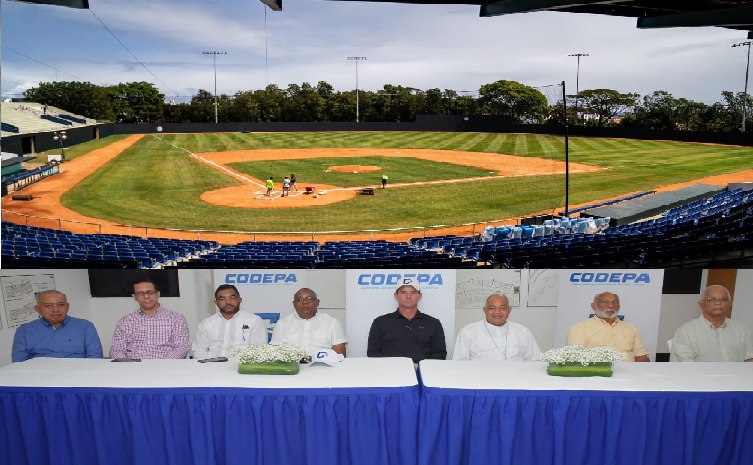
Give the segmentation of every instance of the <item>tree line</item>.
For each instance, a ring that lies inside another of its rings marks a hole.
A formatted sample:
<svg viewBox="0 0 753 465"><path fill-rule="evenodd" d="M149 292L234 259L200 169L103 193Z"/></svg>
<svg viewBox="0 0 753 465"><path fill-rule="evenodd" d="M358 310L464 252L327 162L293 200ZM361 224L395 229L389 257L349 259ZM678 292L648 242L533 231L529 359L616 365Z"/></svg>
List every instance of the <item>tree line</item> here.
<svg viewBox="0 0 753 465"><path fill-rule="evenodd" d="M753 97L729 91L722 92L720 101L710 105L674 96L668 92L660 90L644 96L634 93L622 93L612 89L588 89L565 97L565 106L560 95L546 97L542 90L515 81L502 80L480 86L477 95L466 95L462 92L438 88L426 90L389 84L376 91L358 91L359 120L366 122L411 122L420 114L447 115L507 115L517 124L564 124L566 118L569 124L592 125L602 127L616 126L661 130L728 132L740 131L744 107L749 121L753 119ZM210 123L215 121L215 96L208 91L199 90L188 103L166 104L165 97L153 84L146 82L121 83L113 86L99 86L86 82L57 81L40 85L23 92L27 100L57 107L73 113L103 121L123 123ZM233 95L222 94L217 97L217 114L220 122L348 122L356 120L356 91L337 91L328 82L320 81L315 86L308 83L290 84L284 89L272 84L263 89L237 92Z"/></svg>

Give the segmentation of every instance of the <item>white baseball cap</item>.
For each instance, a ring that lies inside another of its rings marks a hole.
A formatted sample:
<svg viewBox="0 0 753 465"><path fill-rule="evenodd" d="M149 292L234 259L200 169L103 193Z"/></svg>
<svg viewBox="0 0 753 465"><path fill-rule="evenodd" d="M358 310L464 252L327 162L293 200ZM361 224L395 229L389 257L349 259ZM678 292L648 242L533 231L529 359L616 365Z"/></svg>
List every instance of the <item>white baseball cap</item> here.
<svg viewBox="0 0 753 465"><path fill-rule="evenodd" d="M414 287L416 291L421 292L421 288L419 283L416 277L403 277L399 279L396 285L395 292L397 292L401 287L406 286L410 286Z"/></svg>
<svg viewBox="0 0 753 465"><path fill-rule="evenodd" d="M311 364L318 363L322 363L326 364L330 366L336 366L340 361L344 360L345 357L341 354L336 353L333 349L323 349L316 351L312 352L312 359Z"/></svg>

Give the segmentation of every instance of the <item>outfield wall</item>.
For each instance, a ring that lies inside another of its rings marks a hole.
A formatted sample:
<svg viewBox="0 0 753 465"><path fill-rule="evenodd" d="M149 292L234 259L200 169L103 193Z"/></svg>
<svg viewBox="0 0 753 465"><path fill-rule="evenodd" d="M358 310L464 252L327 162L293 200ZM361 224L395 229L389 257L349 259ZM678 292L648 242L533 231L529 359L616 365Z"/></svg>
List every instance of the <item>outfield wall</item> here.
<svg viewBox="0 0 753 465"><path fill-rule="evenodd" d="M95 127L101 138L116 134L198 133L238 133L246 130L252 132L424 132L463 132L518 133L556 135L564 135L564 127L555 124L533 125L514 125L508 116L418 115L415 122L388 123L370 122L313 122L225 123L196 123L104 124L68 129L66 147L95 139ZM581 126L570 126L569 135L577 137L613 138L645 140L660 140L745 146L753 146L753 133L736 133L669 131L657 131L629 128L604 128ZM22 154L22 138L35 137L35 152L41 152L59 147L59 143L53 140L52 132L4 136L1 143L3 151Z"/></svg>
<svg viewBox="0 0 753 465"><path fill-rule="evenodd" d="M195 133L228 132L241 132L245 130L252 132L356 132L360 131L377 132L466 132L519 133L557 135L564 135L564 127L553 124L513 124L508 116L465 116L443 115L418 115L415 122L388 123L368 122L319 122L219 123L116 124L114 128L114 134ZM706 132L672 131L658 131L629 128L604 128L581 126L570 126L569 131L571 136L606 138L619 138L643 140L661 140L747 146L753 146L753 134Z"/></svg>

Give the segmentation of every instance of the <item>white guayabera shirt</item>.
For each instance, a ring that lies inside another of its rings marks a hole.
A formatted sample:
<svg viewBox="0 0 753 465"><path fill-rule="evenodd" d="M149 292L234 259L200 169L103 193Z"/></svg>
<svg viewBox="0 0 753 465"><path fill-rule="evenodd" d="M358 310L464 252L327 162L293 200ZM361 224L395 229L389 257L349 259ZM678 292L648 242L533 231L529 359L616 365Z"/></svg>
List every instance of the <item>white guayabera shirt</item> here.
<svg viewBox="0 0 753 465"><path fill-rule="evenodd" d="M225 319L220 313L216 313L199 323L192 347L192 355L194 359L200 359L227 356L233 348L256 344L267 344L268 336L265 323L259 316L240 310L229 320Z"/></svg>
<svg viewBox="0 0 753 465"><path fill-rule="evenodd" d="M310 319L303 319L296 313L279 320L275 327L270 345L295 344L305 347L311 352L323 349L330 349L335 345L347 342L342 326L338 320L327 314L317 311L316 315Z"/></svg>
<svg viewBox="0 0 753 465"><path fill-rule="evenodd" d="M456 339L453 356L453 360L518 361L539 361L541 357L541 351L529 329L522 325L509 321L501 327L490 324L484 320L470 324L461 329Z"/></svg>

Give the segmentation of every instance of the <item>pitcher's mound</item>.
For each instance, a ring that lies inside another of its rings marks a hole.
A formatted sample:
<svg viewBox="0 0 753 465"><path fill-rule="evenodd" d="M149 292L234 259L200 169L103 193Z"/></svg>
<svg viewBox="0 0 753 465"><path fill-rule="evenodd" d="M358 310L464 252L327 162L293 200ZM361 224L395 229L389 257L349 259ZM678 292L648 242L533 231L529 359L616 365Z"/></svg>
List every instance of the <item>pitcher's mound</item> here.
<svg viewBox="0 0 753 465"><path fill-rule="evenodd" d="M335 172L340 172L351 173L356 172L360 173L369 172L380 171L382 167L376 166L371 166L349 165L343 165L341 166L333 166L329 167L329 170Z"/></svg>

